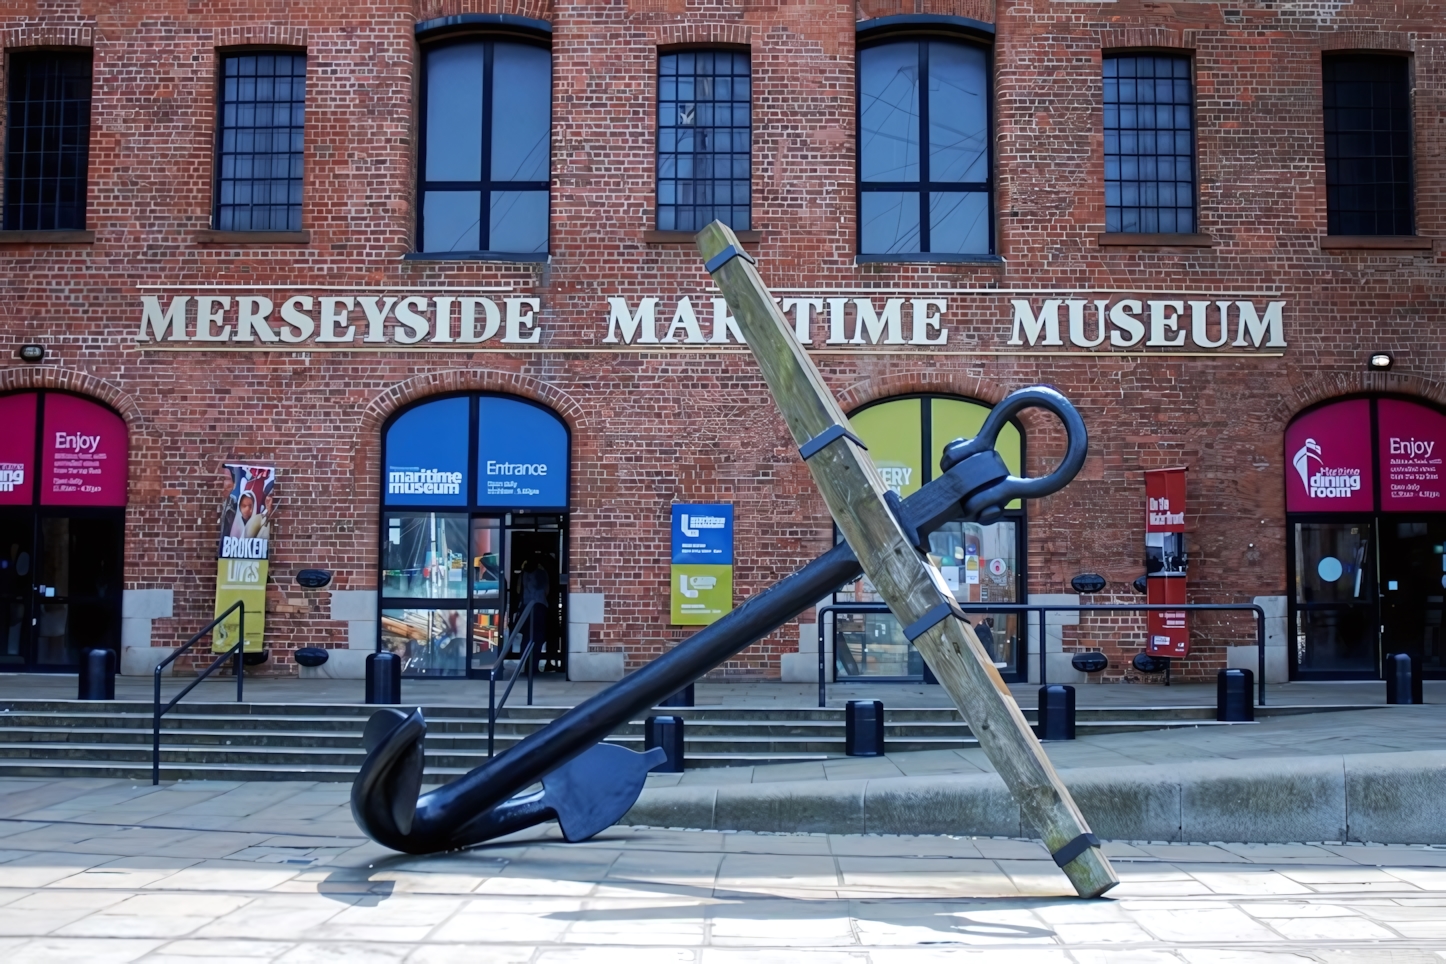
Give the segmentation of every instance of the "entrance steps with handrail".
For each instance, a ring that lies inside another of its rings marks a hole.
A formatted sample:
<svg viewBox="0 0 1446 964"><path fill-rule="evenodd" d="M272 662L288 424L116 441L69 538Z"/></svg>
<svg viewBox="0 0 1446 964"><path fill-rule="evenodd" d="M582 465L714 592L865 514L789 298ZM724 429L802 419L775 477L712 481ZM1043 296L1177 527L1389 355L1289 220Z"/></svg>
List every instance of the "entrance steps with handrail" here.
<svg viewBox="0 0 1446 964"><path fill-rule="evenodd" d="M354 704L211 703L197 701L182 704L163 718L162 779L279 780L348 781L356 774L364 756L361 739L364 723L378 707ZM0 700L0 776L150 778L152 704L138 701ZM742 766L822 760L843 757L845 733L843 708L706 707L657 710L686 718L688 767ZM487 754L487 707L422 706L427 719L426 763L429 780L444 783L485 761ZM886 709L886 747L891 752L956 749L978 745L956 709L939 707ZM1076 732L1085 735L1208 726L1231 726L1215 722L1213 706L1079 708ZM510 706L497 721L496 748L500 754L563 712L566 707ZM643 746L643 718L623 726L608 739L640 751ZM1256 718L1360 707L1311 705L1259 707Z"/></svg>

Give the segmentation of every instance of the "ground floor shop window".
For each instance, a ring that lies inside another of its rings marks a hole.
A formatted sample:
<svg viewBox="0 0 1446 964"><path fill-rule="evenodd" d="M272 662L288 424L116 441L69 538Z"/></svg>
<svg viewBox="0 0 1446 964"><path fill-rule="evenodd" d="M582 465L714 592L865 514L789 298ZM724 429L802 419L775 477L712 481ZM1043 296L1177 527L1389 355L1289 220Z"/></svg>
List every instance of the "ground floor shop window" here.
<svg viewBox="0 0 1446 964"><path fill-rule="evenodd" d="M1397 398L1352 398L1332 402L1304 413L1291 424L1286 433L1289 586L1293 654L1290 664L1292 679L1379 679L1384 655L1409 652L1426 678L1446 678L1446 644L1443 640L1443 616L1446 612L1446 486L1441 459L1446 449L1446 414L1420 401Z"/></svg>
<svg viewBox="0 0 1446 964"><path fill-rule="evenodd" d="M77 666L81 652L98 646L119 651L123 576L123 546L127 490L128 434L122 417L89 398L44 390L0 396L0 560L0 670L61 670Z"/></svg>
<svg viewBox="0 0 1446 964"><path fill-rule="evenodd" d="M1003 520L987 526L952 522L930 536L930 554L1007 681L1024 679L1026 657L1020 616L969 609L971 604L1024 602L1024 509L1018 500L1010 504ZM905 498L935 477L944 446L953 439L977 435L990 407L970 400L938 396L910 396L876 402L851 414L853 429L864 441L886 484ZM897 620L889 613L836 612L832 614L835 670L838 679L903 679L925 677L925 665L916 648L905 637ZM1000 433L998 448L1011 472L1021 474L1024 436L1013 422ZM834 595L835 603L871 603L881 601L868 580L862 578Z"/></svg>
<svg viewBox="0 0 1446 964"><path fill-rule="evenodd" d="M486 675L498 658L516 657L533 641L539 670L565 670L565 595L569 436L565 424L550 410L520 398L473 394L426 400L393 417L385 432L380 561L381 613L379 647L401 657L405 676L458 677ZM513 640L505 655L502 647L510 635Z"/></svg>

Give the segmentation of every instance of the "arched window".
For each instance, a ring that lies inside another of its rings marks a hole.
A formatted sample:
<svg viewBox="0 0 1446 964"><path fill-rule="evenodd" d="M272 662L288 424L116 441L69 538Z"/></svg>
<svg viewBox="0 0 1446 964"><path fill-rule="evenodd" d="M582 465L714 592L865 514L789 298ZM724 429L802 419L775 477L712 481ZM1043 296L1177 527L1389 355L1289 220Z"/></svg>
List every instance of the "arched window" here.
<svg viewBox="0 0 1446 964"><path fill-rule="evenodd" d="M858 69L859 254L861 259L957 260L994 253L992 205L990 51L985 45L947 34L898 34L885 29L861 30Z"/></svg>
<svg viewBox="0 0 1446 964"><path fill-rule="evenodd" d="M526 639L536 638L544 666L561 668L565 656L562 638L569 474L569 434L565 423L548 408L523 399L487 393L430 398L393 416L384 432L380 564L381 623L379 647L399 654L410 676L461 676L485 674L497 656L503 635L527 609L523 594L541 591L543 577L521 575L539 569L545 576L545 602L529 610L534 620L521 628Z"/></svg>
<svg viewBox="0 0 1446 964"><path fill-rule="evenodd" d="M0 396L0 523L0 670L57 670L75 667L82 650L100 646L119 650L123 575L123 545L128 476L128 434L123 418L107 407L86 397L48 390Z"/></svg>
<svg viewBox="0 0 1446 964"><path fill-rule="evenodd" d="M951 523L930 535L930 549L945 578L1006 680L1023 679L1021 623L1017 616L971 611L970 604L1024 602L1024 510L1018 499L1010 504L1003 520L987 526L961 522ZM905 498L935 477L944 446L956 438L976 436L991 407L965 399L935 395L896 397L867 405L849 416L854 430L863 440L887 484ZM911 678L925 675L922 658L904 636L895 618L887 613L839 614L835 626L835 656L837 677ZM1019 426L1011 421L1000 434L997 447L1011 473L1021 473L1024 441ZM865 578L835 596L838 602L878 602L878 598Z"/></svg>
<svg viewBox="0 0 1446 964"><path fill-rule="evenodd" d="M488 256L530 260L546 257L548 249L550 162L551 55L543 33L534 31L453 36L424 45L422 57L421 122L418 251L427 255ZM459 19L490 20L486 15L465 15ZM436 32L419 23L418 34ZM499 22L519 19L490 17Z"/></svg>

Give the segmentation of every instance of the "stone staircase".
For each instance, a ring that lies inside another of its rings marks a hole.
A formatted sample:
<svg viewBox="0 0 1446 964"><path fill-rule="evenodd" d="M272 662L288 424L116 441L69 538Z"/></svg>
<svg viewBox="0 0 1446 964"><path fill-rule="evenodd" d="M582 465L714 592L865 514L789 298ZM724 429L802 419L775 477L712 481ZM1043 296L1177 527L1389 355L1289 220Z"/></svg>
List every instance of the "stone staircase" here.
<svg viewBox="0 0 1446 964"><path fill-rule="evenodd" d="M164 717L161 736L162 779L350 781L364 758L360 735L373 706L203 702L183 702ZM151 779L152 704L138 701L0 700L0 776ZM710 767L817 761L844 756L845 732L843 708L709 707L655 710L684 717L688 767ZM422 706L427 722L426 767L429 778L444 783L487 760L486 707ZM978 743L956 710L947 708L886 709L886 747L889 752L966 748ZM1078 710L1077 729L1079 736L1184 727L1233 725L1214 722L1214 707L1137 707ZM501 753L566 710L558 707L508 707L497 724L496 751ZM608 740L640 751L643 747L643 719L621 726ZM1257 717L1331 709L1314 706L1257 708Z"/></svg>

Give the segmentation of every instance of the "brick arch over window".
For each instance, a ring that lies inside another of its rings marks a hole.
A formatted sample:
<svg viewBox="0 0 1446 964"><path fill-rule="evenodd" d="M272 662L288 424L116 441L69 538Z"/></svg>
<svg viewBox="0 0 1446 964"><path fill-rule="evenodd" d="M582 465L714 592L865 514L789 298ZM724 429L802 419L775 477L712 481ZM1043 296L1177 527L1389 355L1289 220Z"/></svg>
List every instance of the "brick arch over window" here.
<svg viewBox="0 0 1446 964"><path fill-rule="evenodd" d="M1326 51L1352 51L1367 50L1405 53L1415 51L1416 45L1412 36L1404 33L1364 30L1343 30L1325 36L1321 42L1321 50Z"/></svg>
<svg viewBox="0 0 1446 964"><path fill-rule="evenodd" d="M573 440L573 460L578 460L587 449L582 430L587 424L585 411L574 397L541 380L519 373L482 369L455 369L415 376L378 395L362 412L353 462L353 484L360 500L379 501L380 457L382 427L392 413L429 396L458 392L494 392L526 398L547 406L565 423Z"/></svg>
<svg viewBox="0 0 1446 964"><path fill-rule="evenodd" d="M135 399L112 384L87 373L50 365L0 370L0 393L44 389L65 391L89 397L105 404L121 415L124 420L131 439L133 458L136 441L144 436L145 419Z"/></svg>
<svg viewBox="0 0 1446 964"><path fill-rule="evenodd" d="M57 22L42 20L17 25L0 31L0 41L6 50L33 47L90 48L95 44L95 25L93 20L78 22Z"/></svg>
<svg viewBox="0 0 1446 964"><path fill-rule="evenodd" d="M902 0L858 0L856 7L856 19L860 21L895 15L922 15L962 17L994 24L996 14L993 0Z"/></svg>
<svg viewBox="0 0 1446 964"><path fill-rule="evenodd" d="M465 14L496 14L511 15L551 22L555 16L553 3L549 0L419 0L416 6L416 18L418 22Z"/></svg>
<svg viewBox="0 0 1446 964"><path fill-rule="evenodd" d="M1282 434L1290 422L1302 411L1319 403L1342 396L1366 394L1391 394L1417 397L1441 407L1446 407L1446 383L1412 374L1362 371L1312 378L1294 387L1267 413L1272 430Z"/></svg>

